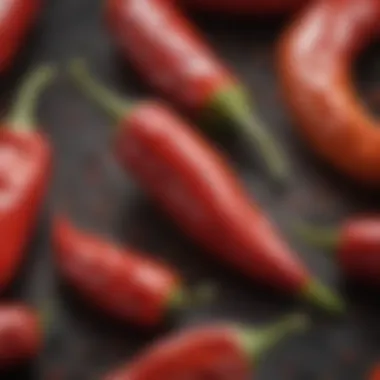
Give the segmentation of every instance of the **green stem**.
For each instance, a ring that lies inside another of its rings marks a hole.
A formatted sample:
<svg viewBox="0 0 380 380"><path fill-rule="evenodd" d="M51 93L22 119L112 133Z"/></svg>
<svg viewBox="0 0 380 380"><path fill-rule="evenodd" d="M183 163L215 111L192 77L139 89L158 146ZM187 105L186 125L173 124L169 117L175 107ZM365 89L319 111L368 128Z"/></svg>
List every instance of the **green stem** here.
<svg viewBox="0 0 380 380"><path fill-rule="evenodd" d="M77 85L85 94L102 108L113 118L118 121L121 120L132 106L130 102L125 101L109 90L104 86L94 79L87 68L85 61L79 58L71 61L68 67L68 70L71 76Z"/></svg>
<svg viewBox="0 0 380 380"><path fill-rule="evenodd" d="M255 147L258 149L268 169L275 181L282 184L287 181L290 174L290 164L286 156L271 134L268 132L268 128L261 121L256 114L252 113L249 104L248 97L243 89L234 86L225 89L214 96L210 104L210 108L214 114L220 117L225 118L234 124L242 134L244 141L248 143L250 148Z"/></svg>
<svg viewBox="0 0 380 380"><path fill-rule="evenodd" d="M317 227L311 226L304 224L297 224L294 228L296 234L303 238L304 240L313 245L324 248L333 248L337 246L339 242L340 235L338 229L329 227Z"/></svg>
<svg viewBox="0 0 380 380"><path fill-rule="evenodd" d="M301 292L301 297L312 304L320 308L336 314L342 314L345 310L346 306L342 298L335 294L326 286L321 283L315 279L311 279Z"/></svg>
<svg viewBox="0 0 380 380"><path fill-rule="evenodd" d="M306 316L301 314L294 314L285 317L276 323L262 329L239 329L239 341L241 342L242 346L250 361L254 364L262 360L265 355L285 338L292 334L306 330L309 326L310 322Z"/></svg>
<svg viewBox="0 0 380 380"><path fill-rule="evenodd" d="M20 88L17 98L9 115L7 118L7 123L13 130L23 130L27 131L33 128L38 124L35 119L35 112L36 104L41 94L54 78L56 74L56 68L46 65L37 68L30 73Z"/></svg>

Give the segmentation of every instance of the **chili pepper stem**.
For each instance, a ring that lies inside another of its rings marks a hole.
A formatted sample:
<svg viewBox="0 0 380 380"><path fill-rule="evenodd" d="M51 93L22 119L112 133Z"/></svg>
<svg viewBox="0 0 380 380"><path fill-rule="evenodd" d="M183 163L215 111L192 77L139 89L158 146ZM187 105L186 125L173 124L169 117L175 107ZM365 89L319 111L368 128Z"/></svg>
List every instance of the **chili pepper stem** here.
<svg viewBox="0 0 380 380"><path fill-rule="evenodd" d="M282 184L287 181L290 175L290 164L284 153L271 134L267 130L266 126L259 119L257 115L253 114L248 105L247 96L244 90L236 86L222 90L213 98L210 107L213 109L215 114L221 115L231 122L235 124L238 129L243 135L244 140L250 144L250 148L256 146L260 153L272 177L277 183Z"/></svg>
<svg viewBox="0 0 380 380"><path fill-rule="evenodd" d="M316 280L311 280L304 288L301 293L301 297L303 298L312 304L329 311L335 313L340 313L344 312L345 308L345 304L343 300L339 296L335 294L327 287L318 281Z"/></svg>
<svg viewBox="0 0 380 380"><path fill-rule="evenodd" d="M131 104L127 101L125 101L120 97L113 93L97 81L95 79L90 73L87 67L85 60L78 58L73 60L69 63L68 70L71 76L79 88L91 99L106 111L110 116L118 121L122 119L131 107Z"/></svg>
<svg viewBox="0 0 380 380"><path fill-rule="evenodd" d="M287 316L275 323L262 329L239 329L239 339L242 344L245 353L247 354L250 361L256 363L262 360L269 351L281 341L288 336L294 333L305 331L310 326L310 321L308 317L302 314L293 314Z"/></svg>
<svg viewBox="0 0 380 380"><path fill-rule="evenodd" d="M8 125L15 130L29 130L38 124L35 120L35 116L34 116L37 100L45 88L52 82L56 75L57 71L53 66L45 65L44 66L38 67L29 74L20 88L17 98L9 115L6 120Z"/></svg>
<svg viewBox="0 0 380 380"><path fill-rule="evenodd" d="M335 228L327 227L316 227L303 224L297 224L294 228L296 234L303 238L307 242L313 245L324 248L332 248L337 246L339 241L339 230Z"/></svg>

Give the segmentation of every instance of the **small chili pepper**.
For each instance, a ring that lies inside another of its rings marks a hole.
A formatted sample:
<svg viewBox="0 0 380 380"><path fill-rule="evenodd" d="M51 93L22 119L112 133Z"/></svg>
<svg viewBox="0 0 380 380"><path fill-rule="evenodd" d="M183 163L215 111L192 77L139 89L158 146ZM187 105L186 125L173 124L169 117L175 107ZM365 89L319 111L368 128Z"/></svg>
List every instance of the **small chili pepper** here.
<svg viewBox="0 0 380 380"><path fill-rule="evenodd" d="M35 22L38 14L41 8L41 0L2 0L0 4L0 73L2 73L9 68L20 48L25 41L26 36Z"/></svg>
<svg viewBox="0 0 380 380"><path fill-rule="evenodd" d="M376 217L369 217L365 218L357 218L348 220L342 224L339 228L332 228L328 227L322 228L304 225L297 226L297 232L309 242L325 248L334 248L339 262L345 273L351 277L367 282L371 282L380 285L380 218Z"/></svg>
<svg viewBox="0 0 380 380"><path fill-rule="evenodd" d="M107 90L93 79L82 61L74 61L71 66L71 74L83 91L108 110L118 120L115 153L122 166L135 177L142 187L172 218L185 233L221 259L235 266L250 278L259 279L281 289L298 295L325 308L336 311L342 308L341 301L309 274L296 256L283 240L265 215L250 199L240 182L223 157L203 137L165 105L158 102L148 101L137 104L126 103Z"/></svg>
<svg viewBox="0 0 380 380"><path fill-rule="evenodd" d="M248 143L250 151L253 145L258 148L272 175L281 184L289 174L288 162L267 129L257 117L251 113L248 96L240 83L220 62L195 29L186 20L175 6L173 1L151 0L107 0L107 20L112 34L126 57L153 86L186 109L218 126L225 125L227 120L234 123L244 137L243 142Z"/></svg>
<svg viewBox="0 0 380 380"><path fill-rule="evenodd" d="M168 315L187 308L197 302L202 295L195 292L193 296L185 291L179 276L174 270L144 255L109 242L76 228L65 218L61 216L56 218L53 230L53 241L57 254L57 262L62 275L80 294L113 317L146 326L155 326L163 322ZM201 287L197 290L207 290Z"/></svg>
<svg viewBox="0 0 380 380"><path fill-rule="evenodd" d="M379 0L323 0L313 2L284 34L279 47L279 72L284 94L284 98L297 124L297 127L312 147L324 160L343 173L357 180L370 185L380 185L380 132L374 119L365 109L354 92L354 87L349 69L356 54L369 42L379 30L380 4Z"/></svg>
<svg viewBox="0 0 380 380"><path fill-rule="evenodd" d="M42 333L39 318L36 312L25 306L18 304L0 305L0 371L34 358L38 355L42 347Z"/></svg>
<svg viewBox="0 0 380 380"><path fill-rule="evenodd" d="M260 329L248 328L231 324L220 324L189 329L171 336L155 344L125 367L106 377L105 380L150 380L173 379L203 379L226 380L246 380L251 379L251 372L273 347L291 334L305 330L308 326L309 322L307 318L301 315L291 315L273 325Z"/></svg>
<svg viewBox="0 0 380 380"><path fill-rule="evenodd" d="M34 107L40 93L52 80L54 76L54 69L45 66L35 69L25 81L10 116L1 122L0 138L0 234L2 241L0 251L0 291L4 289L13 278L22 259L22 255L35 227L37 216L45 193L50 176L51 158L51 151L49 142L41 132L36 131L36 123L33 117Z"/></svg>
<svg viewBox="0 0 380 380"><path fill-rule="evenodd" d="M185 0L182 2L190 8L198 9L203 11L222 12L245 14L252 14L256 15L267 14L277 14L294 11L300 8L308 2L308 0Z"/></svg>

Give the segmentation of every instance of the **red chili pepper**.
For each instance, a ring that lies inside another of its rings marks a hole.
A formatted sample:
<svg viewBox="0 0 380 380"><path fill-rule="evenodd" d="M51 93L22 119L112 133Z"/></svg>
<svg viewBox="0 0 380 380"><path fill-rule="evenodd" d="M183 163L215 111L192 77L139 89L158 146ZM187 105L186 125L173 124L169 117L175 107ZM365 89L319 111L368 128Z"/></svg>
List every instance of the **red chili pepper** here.
<svg viewBox="0 0 380 380"><path fill-rule="evenodd" d="M106 380L146 380L179 379L247 380L252 378L251 371L266 354L278 343L291 334L305 330L309 322L304 316L294 315L283 319L275 324L263 329L255 329L229 324L209 326L194 328L175 334L155 344L126 367L119 370L106 377Z"/></svg>
<svg viewBox="0 0 380 380"><path fill-rule="evenodd" d="M376 217L357 218L346 221L343 225L338 228L320 228L302 225L298 227L298 232L309 242L325 247L330 247L335 249L337 258L345 273L354 278L367 282L371 282L380 286L380 218Z"/></svg>
<svg viewBox="0 0 380 380"><path fill-rule="evenodd" d="M251 278L259 279L283 290L295 293L310 301L332 310L340 310L341 301L310 275L267 218L249 198L242 185L225 160L202 136L198 134L169 108L158 102L144 102L133 106L125 103L93 80L82 62L73 62L71 69L73 77L85 92L110 112L120 122L117 127L116 154L122 166L134 176L144 189L174 220L181 229L205 248L213 252L220 258L236 267Z"/></svg>
<svg viewBox="0 0 380 380"><path fill-rule="evenodd" d="M17 365L27 360L32 359L37 356L42 347L42 335L40 322L37 313L25 306L17 304L0 305L0 370Z"/></svg>
<svg viewBox="0 0 380 380"><path fill-rule="evenodd" d="M207 11L236 13L247 14L276 14L293 11L298 9L302 6L306 4L309 0L185 0L182 2L191 8Z"/></svg>
<svg viewBox="0 0 380 380"><path fill-rule="evenodd" d="M378 185L380 181L380 132L377 127L377 122L365 109L356 95L350 72L351 63L357 54L372 38L379 31L380 5L379 0L323 0L312 3L283 36L279 50L279 66L285 101L287 102L301 132L319 155L338 170L355 179L368 184Z"/></svg>
<svg viewBox="0 0 380 380"><path fill-rule="evenodd" d="M9 68L13 61L21 46L25 41L26 36L33 25L41 8L41 0L1 0L0 5L0 74Z"/></svg>
<svg viewBox="0 0 380 380"><path fill-rule="evenodd" d="M140 325L155 326L161 323L170 314L186 308L193 303L190 294L186 293L179 275L170 268L144 255L109 242L83 231L79 231L66 219L62 217L57 217L53 229L53 240L57 254L57 260L61 274L80 294L105 311L110 315L119 319L133 322Z"/></svg>
<svg viewBox="0 0 380 380"><path fill-rule="evenodd" d="M18 99L9 118L3 120L0 131L0 234L1 238L0 259L0 291L6 287L12 279L22 259L22 255L34 229L37 217L47 186L50 175L51 157L50 144L42 133L36 131L36 124L33 118L33 110L39 94L52 80L54 73L50 67L43 67L35 70L26 80L20 91Z"/></svg>
<svg viewBox="0 0 380 380"><path fill-rule="evenodd" d="M248 96L240 83L220 62L195 29L181 14L172 1L160 0L107 0L107 17L110 30L125 56L154 87L182 106L215 125L225 125L227 121L233 122L244 135L244 143L249 143L250 151L253 144L258 147L270 171L275 179L282 182L289 173L288 163L267 130L257 118L251 114Z"/></svg>

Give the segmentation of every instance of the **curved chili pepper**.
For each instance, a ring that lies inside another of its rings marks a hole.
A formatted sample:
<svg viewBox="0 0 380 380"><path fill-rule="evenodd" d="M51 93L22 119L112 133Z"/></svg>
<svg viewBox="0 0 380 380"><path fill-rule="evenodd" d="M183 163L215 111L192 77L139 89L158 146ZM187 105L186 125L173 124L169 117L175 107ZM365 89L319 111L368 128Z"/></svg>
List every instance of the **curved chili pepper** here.
<svg viewBox="0 0 380 380"><path fill-rule="evenodd" d="M256 329L228 324L221 324L190 329L173 335L151 346L146 352L139 356L127 366L113 373L104 379L108 380L151 380L174 379L209 379L220 380L224 379L245 380L251 379L251 371L275 345L291 334L305 330L310 322L304 316L294 315L286 318L270 326L260 329Z"/></svg>
<svg viewBox="0 0 380 380"><path fill-rule="evenodd" d="M311 243L324 247L335 248L337 259L344 272L351 277L367 282L371 282L380 286L380 218L376 217L368 217L366 218L357 218L345 221L339 228L319 228L311 226L302 225L297 227L298 233Z"/></svg>
<svg viewBox="0 0 380 380"><path fill-rule="evenodd" d="M16 365L33 358L37 356L42 347L42 334L40 322L37 313L25 306L17 304L9 304L5 305L0 305L0 370Z"/></svg>
<svg viewBox="0 0 380 380"><path fill-rule="evenodd" d="M41 0L1 0L0 5L0 74L9 68L13 61L21 46L25 41L26 36L33 25L41 8Z"/></svg>
<svg viewBox="0 0 380 380"><path fill-rule="evenodd" d="M309 0L185 0L182 2L190 8L199 9L203 11L222 12L246 14L277 14L294 11L306 4Z"/></svg>
<svg viewBox="0 0 380 380"><path fill-rule="evenodd" d="M146 326L155 326L163 322L168 315L186 308L192 304L191 296L185 292L180 276L170 268L146 256L101 239L86 232L76 229L66 218L56 217L53 230L53 242L56 250L59 269L64 278L83 296L112 316Z"/></svg>
<svg viewBox="0 0 380 380"><path fill-rule="evenodd" d="M369 114L356 96L350 73L350 64L358 51L362 49L379 30L380 4L378 0L323 0L312 3L283 36L279 49L279 70L285 98L301 132L319 155L338 170L355 179L368 184L378 185L380 181L380 132L377 127L377 122Z"/></svg>
<svg viewBox="0 0 380 380"><path fill-rule="evenodd" d="M244 143L248 142L251 150L253 144L259 149L273 177L282 183L289 174L288 163L269 133L256 116L251 113L248 96L240 83L219 61L191 24L190 25L174 5L172 1L160 0L107 0L107 16L109 27L116 41L122 50L126 58L130 60L143 76L157 89L186 109L191 111L215 124L225 125L227 120L234 123L244 136Z"/></svg>
<svg viewBox="0 0 380 380"><path fill-rule="evenodd" d="M184 232L207 249L226 262L233 265L251 278L258 279L275 287L298 295L327 309L341 310L341 301L310 275L293 252L283 240L268 219L250 199L240 182L223 157L200 135L169 108L158 102L143 102L136 105L125 103L93 80L81 61L72 63L71 72L77 83L84 91L113 115L119 123L116 128L117 136L115 145L116 155L123 167L132 174L144 189L173 219Z"/></svg>
<svg viewBox="0 0 380 380"><path fill-rule="evenodd" d="M42 133L36 130L36 123L33 117L33 110L39 94L52 81L55 71L49 67L41 67L32 72L25 82L21 89L13 110L8 118L2 121L0 132L0 234L1 238L0 253L0 291L4 289L13 278L22 259L22 255L35 227L36 218L44 196L50 176L51 158L50 144Z"/></svg>

